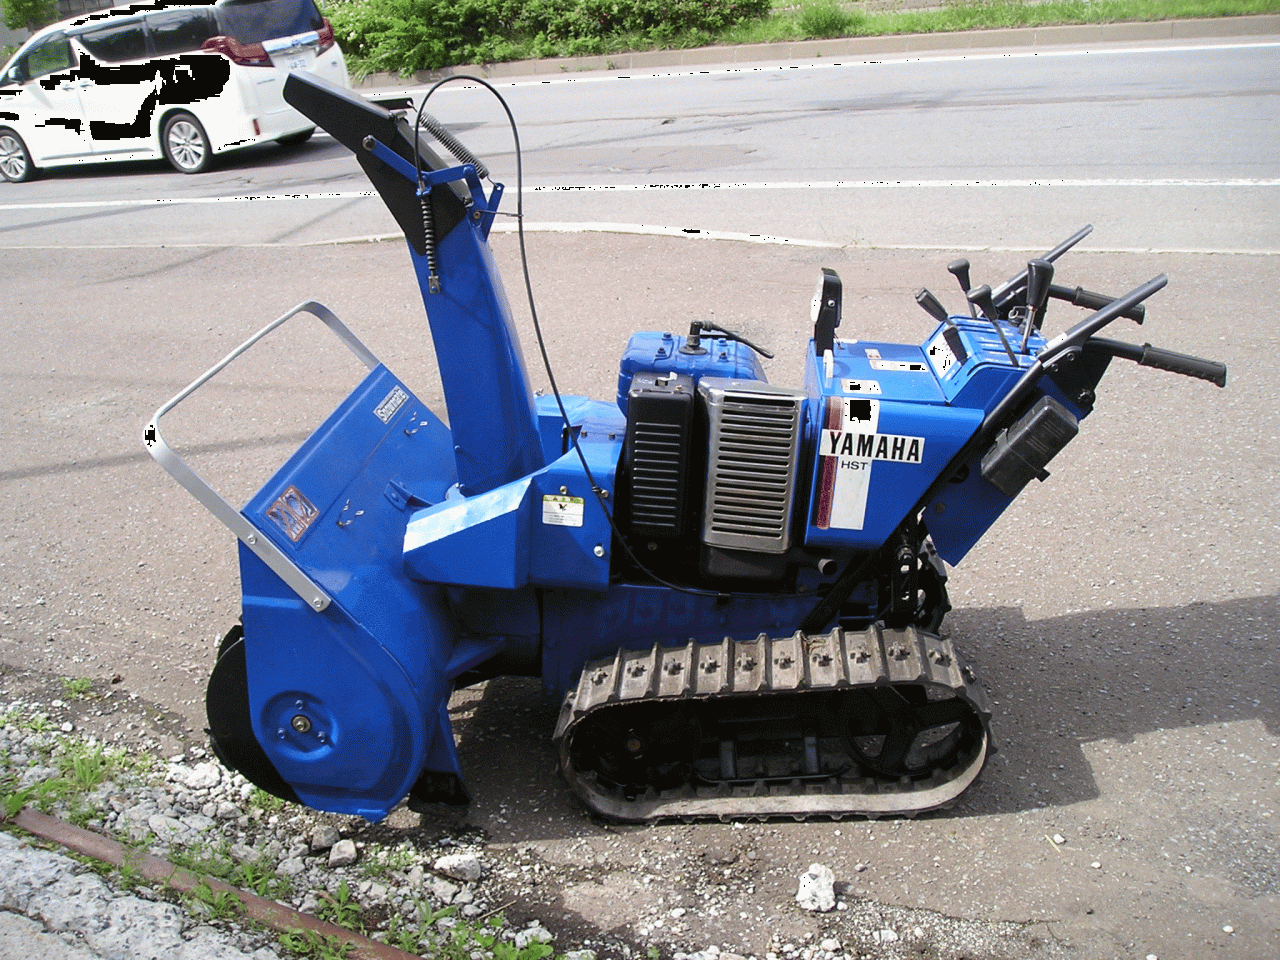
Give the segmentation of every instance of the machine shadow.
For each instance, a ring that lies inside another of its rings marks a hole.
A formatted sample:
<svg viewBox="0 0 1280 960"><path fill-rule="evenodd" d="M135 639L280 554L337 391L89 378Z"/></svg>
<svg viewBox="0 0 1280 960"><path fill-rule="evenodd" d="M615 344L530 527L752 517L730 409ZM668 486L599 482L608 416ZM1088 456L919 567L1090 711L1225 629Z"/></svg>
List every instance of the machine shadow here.
<svg viewBox="0 0 1280 960"><path fill-rule="evenodd" d="M1276 617L1277 597L1269 596L1178 607L1090 611L1030 622L1014 607L956 611L945 628L979 674L992 702L994 736L998 750L982 778L954 807L933 816L952 818L1014 813L1047 806L1063 806L1099 797L1099 790L1083 746L1098 741L1126 742L1155 731L1252 720L1260 721L1268 733L1280 735L1280 659L1273 654L1280 638ZM595 820L578 803L556 771L557 755L551 737L559 707L535 679L501 678L454 696L450 710L472 801L467 820L498 842L574 837Z"/></svg>

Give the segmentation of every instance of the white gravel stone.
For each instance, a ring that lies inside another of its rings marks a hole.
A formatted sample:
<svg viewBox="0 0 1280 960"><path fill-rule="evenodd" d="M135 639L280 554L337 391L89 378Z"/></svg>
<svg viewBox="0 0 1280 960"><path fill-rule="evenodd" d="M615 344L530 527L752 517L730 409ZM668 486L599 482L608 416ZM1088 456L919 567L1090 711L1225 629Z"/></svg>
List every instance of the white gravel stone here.
<svg viewBox="0 0 1280 960"><path fill-rule="evenodd" d="M830 868L820 864L812 864L807 872L800 877L796 900L801 909L813 912L829 912L835 908L834 875Z"/></svg>
<svg viewBox="0 0 1280 960"><path fill-rule="evenodd" d="M216 806L215 818L219 820L225 820L236 819L242 815L242 811L238 805L230 801L222 800Z"/></svg>
<svg viewBox="0 0 1280 960"><path fill-rule="evenodd" d="M434 898L445 905L452 903L453 899L458 893L460 889L457 885L441 878L435 877L430 880L427 885L429 891Z"/></svg>
<svg viewBox="0 0 1280 960"><path fill-rule="evenodd" d="M551 943L554 935L540 925L534 925L517 932L514 939L515 946L518 951L524 949L533 943Z"/></svg>
<svg viewBox="0 0 1280 960"><path fill-rule="evenodd" d="M330 868L349 866L357 862L358 852L354 841L347 839L336 842L329 851L328 864Z"/></svg>
<svg viewBox="0 0 1280 960"><path fill-rule="evenodd" d="M202 762L189 767L181 766L171 766L169 772L170 779L190 790L210 790L219 785L222 775L220 767L216 764L208 762Z"/></svg>
<svg viewBox="0 0 1280 960"><path fill-rule="evenodd" d="M168 903L144 900L136 896L111 890L97 877L69 858L33 847L8 834L0 833L0 859L6 866L0 873L0 911L18 912L33 920L37 928L24 931L24 939L40 943L32 957L154 958L159 957L194 960L279 960L278 954L264 947L250 954L229 935L204 924L193 924L177 907ZM58 950L65 942L37 929L72 937L83 949L67 955Z"/></svg>
<svg viewBox="0 0 1280 960"><path fill-rule="evenodd" d="M874 940L880 944L896 943L899 939L898 933L891 929L886 928L874 931L873 936Z"/></svg>
<svg viewBox="0 0 1280 960"><path fill-rule="evenodd" d="M147 826L160 842L165 843L183 842L194 837L192 831L176 818L161 814L153 814L147 818Z"/></svg>
<svg viewBox="0 0 1280 960"><path fill-rule="evenodd" d="M298 877L305 871L306 867L305 862L300 858L295 857L286 859L278 866L277 871L280 875L288 877Z"/></svg>
<svg viewBox="0 0 1280 960"><path fill-rule="evenodd" d="M315 852L330 850L342 839L340 833L336 827L326 824L317 826L311 833L309 840L310 849Z"/></svg>
<svg viewBox="0 0 1280 960"><path fill-rule="evenodd" d="M468 882L473 882L479 880L483 874L483 866L479 857L473 853L448 854L437 859L434 865L435 870L453 879Z"/></svg>

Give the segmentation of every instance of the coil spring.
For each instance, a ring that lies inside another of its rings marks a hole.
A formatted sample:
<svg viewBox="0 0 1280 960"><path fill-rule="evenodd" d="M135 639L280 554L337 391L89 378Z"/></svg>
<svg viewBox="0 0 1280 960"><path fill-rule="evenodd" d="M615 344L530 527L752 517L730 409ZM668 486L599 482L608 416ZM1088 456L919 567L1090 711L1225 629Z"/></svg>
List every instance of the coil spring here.
<svg viewBox="0 0 1280 960"><path fill-rule="evenodd" d="M419 200L422 212L424 243L424 250L428 265L429 275L428 281L430 293L438 293L440 289L440 282L438 274L435 240L434 217L431 201L431 194L423 180L419 180Z"/></svg>
<svg viewBox="0 0 1280 960"><path fill-rule="evenodd" d="M424 128L438 141L457 159L463 163L474 166L479 177L483 179L489 179L489 172L486 166L479 160L450 132L433 116L427 113L421 113L419 120L419 126Z"/></svg>

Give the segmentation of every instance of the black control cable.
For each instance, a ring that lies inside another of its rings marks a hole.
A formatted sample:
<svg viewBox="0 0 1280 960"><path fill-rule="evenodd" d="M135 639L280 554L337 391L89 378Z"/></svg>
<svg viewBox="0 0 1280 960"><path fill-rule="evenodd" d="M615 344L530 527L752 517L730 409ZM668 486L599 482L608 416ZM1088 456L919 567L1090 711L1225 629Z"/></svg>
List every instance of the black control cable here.
<svg viewBox="0 0 1280 960"><path fill-rule="evenodd" d="M517 124L509 105L495 87L483 79L468 75L454 75L438 81L426 93L419 108L414 137L415 165L419 183L423 182L416 130L422 123L427 102L434 93L447 83L458 81L474 83L488 90L499 102L506 114L513 139L516 168L516 219L518 243L527 302L542 363L569 439L582 466L584 473L617 541L636 568L657 584L684 594L728 599L728 592L682 586L663 579L642 563L617 523L606 501L606 493L596 482L569 417L555 378L536 307L527 255L523 207L523 160ZM736 596L767 597L771 594L740 594ZM449 141L436 137L448 148L453 152ZM454 144L460 145L455 138L450 137Z"/></svg>

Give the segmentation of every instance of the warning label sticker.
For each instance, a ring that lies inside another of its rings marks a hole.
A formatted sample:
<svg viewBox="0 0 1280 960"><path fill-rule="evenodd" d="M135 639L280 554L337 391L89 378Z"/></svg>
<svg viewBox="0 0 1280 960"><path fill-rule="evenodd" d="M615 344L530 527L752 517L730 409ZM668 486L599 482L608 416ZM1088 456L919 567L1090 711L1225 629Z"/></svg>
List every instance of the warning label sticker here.
<svg viewBox="0 0 1280 960"><path fill-rule="evenodd" d="M881 394L881 388L879 382L874 380L847 379L842 381L842 388L844 393L849 394Z"/></svg>
<svg viewBox="0 0 1280 960"><path fill-rule="evenodd" d="M583 498L560 495L545 495L543 499L542 520L543 524L559 526L582 527L583 523L585 502Z"/></svg>
<svg viewBox="0 0 1280 960"><path fill-rule="evenodd" d="M940 333L928 346L926 353L934 368L936 376L940 378L947 378L959 365L958 357L946 340Z"/></svg>

